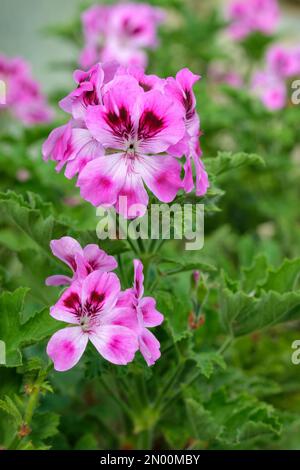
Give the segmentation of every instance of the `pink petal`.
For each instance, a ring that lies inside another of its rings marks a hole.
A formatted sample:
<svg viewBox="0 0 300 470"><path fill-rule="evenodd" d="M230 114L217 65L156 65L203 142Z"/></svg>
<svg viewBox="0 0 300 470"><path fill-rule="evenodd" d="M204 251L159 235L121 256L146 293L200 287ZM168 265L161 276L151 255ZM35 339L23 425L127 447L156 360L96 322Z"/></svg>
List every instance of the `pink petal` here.
<svg viewBox="0 0 300 470"><path fill-rule="evenodd" d="M128 328L137 332L139 327L138 323L137 314L135 308L130 307L130 302L127 306L123 307L116 307L108 313L110 314L105 317L105 323L108 324L123 326Z"/></svg>
<svg viewBox="0 0 300 470"><path fill-rule="evenodd" d="M94 271L86 277L83 282L82 291L82 303L84 304L87 302L92 305L94 305L98 308L101 307L101 318L105 318L104 317L105 312L112 308L116 304L120 291L120 282L116 274L112 273L107 273L99 271Z"/></svg>
<svg viewBox="0 0 300 470"><path fill-rule="evenodd" d="M52 286L69 285L72 281L72 279L70 277L62 275L52 275L54 276L50 276L46 279L45 284L48 286Z"/></svg>
<svg viewBox="0 0 300 470"><path fill-rule="evenodd" d="M175 197L179 189L184 187L180 178L181 168L180 164L174 157L162 155L160 156L141 156L135 166L141 175L145 183L158 199L163 202L171 202Z"/></svg>
<svg viewBox="0 0 300 470"><path fill-rule="evenodd" d="M135 258L134 263L134 286L133 288L135 296L139 299L143 296L144 290L144 280L143 269L143 265L141 261Z"/></svg>
<svg viewBox="0 0 300 470"><path fill-rule="evenodd" d="M196 173L196 194L197 196L201 196L205 195L207 191L210 186L207 172L206 171L203 163L201 159L197 156L195 156L194 161Z"/></svg>
<svg viewBox="0 0 300 470"><path fill-rule="evenodd" d="M68 124L61 126L57 128L52 131L43 145L42 148L43 159L46 160L51 159L55 161L60 162L62 166L69 157L71 153L71 148L70 143L71 139L72 125L71 120Z"/></svg>
<svg viewBox="0 0 300 470"><path fill-rule="evenodd" d="M114 257L109 255L102 250L95 244L88 244L83 250L83 254L84 258L92 270L95 270L107 272L112 271L117 268L118 264Z"/></svg>
<svg viewBox="0 0 300 470"><path fill-rule="evenodd" d="M138 343L136 334L129 329L122 326L114 325L102 326L88 336L90 340L101 355L108 361L118 365L124 365L132 361L138 348Z"/></svg>
<svg viewBox="0 0 300 470"><path fill-rule="evenodd" d="M134 289L130 288L122 292L120 292L116 306L119 307L134 307L136 304L136 299L134 291Z"/></svg>
<svg viewBox="0 0 300 470"><path fill-rule="evenodd" d="M186 161L184 165L184 169L185 173L184 175L183 182L184 190L188 193L192 191L194 187L193 174L191 162L191 159L188 155L186 158Z"/></svg>
<svg viewBox="0 0 300 470"><path fill-rule="evenodd" d="M103 98L104 106L94 106L88 108L86 118L86 124L92 135L105 147L121 150L125 150L124 141L124 135L130 135L135 125L139 112L139 99L142 91L137 82L133 77L123 75L115 77L106 87L106 92Z"/></svg>
<svg viewBox="0 0 300 470"><path fill-rule="evenodd" d="M65 371L70 369L78 363L87 345L88 339L88 335L84 333L80 327L70 327L57 331L51 338L47 346L47 354L53 361L55 370L60 371Z"/></svg>
<svg viewBox="0 0 300 470"><path fill-rule="evenodd" d="M50 245L53 255L61 260L69 266L74 273L76 270L76 264L75 257L78 253L82 255L82 249L79 243L71 237L67 236L61 238L57 240L51 240Z"/></svg>
<svg viewBox="0 0 300 470"><path fill-rule="evenodd" d="M154 327L159 325L164 321L164 317L160 312L156 310L156 300L150 297L145 297L140 300L139 305L140 308L142 313L144 326L147 327Z"/></svg>
<svg viewBox="0 0 300 470"><path fill-rule="evenodd" d="M56 304L50 308L50 315L54 318L58 320L63 321L67 323L78 324L79 322L79 314L81 310L82 300L81 302L82 287L79 282L76 281L71 284L71 286L65 290L60 298Z"/></svg>
<svg viewBox="0 0 300 470"><path fill-rule="evenodd" d="M185 134L184 117L184 111L182 106L157 90L152 90L143 94L143 111L139 120L138 136L141 141L139 145L142 153L160 153L166 151L169 146L174 145L180 141Z"/></svg>
<svg viewBox="0 0 300 470"><path fill-rule="evenodd" d="M176 80L180 85L183 91L186 92L191 92L194 85L201 78L200 76L193 73L187 68L182 68L176 75ZM195 105L194 97L192 97L192 100Z"/></svg>
<svg viewBox="0 0 300 470"><path fill-rule="evenodd" d="M122 154L115 154L98 158L88 163L81 172L76 185L80 187L80 193L83 198L96 206L103 205L111 206L116 202L118 194L124 183L126 176L126 168Z"/></svg>
<svg viewBox="0 0 300 470"><path fill-rule="evenodd" d="M131 218L142 217L146 212L149 199L146 191L144 185L142 178L137 174L133 172L128 172L126 176L125 182L118 195L117 202L115 206L118 213L122 215L125 218Z"/></svg>
<svg viewBox="0 0 300 470"><path fill-rule="evenodd" d="M152 366L161 355L160 350L160 343L152 333L148 329L144 328L139 336L139 347L142 354L148 366Z"/></svg>

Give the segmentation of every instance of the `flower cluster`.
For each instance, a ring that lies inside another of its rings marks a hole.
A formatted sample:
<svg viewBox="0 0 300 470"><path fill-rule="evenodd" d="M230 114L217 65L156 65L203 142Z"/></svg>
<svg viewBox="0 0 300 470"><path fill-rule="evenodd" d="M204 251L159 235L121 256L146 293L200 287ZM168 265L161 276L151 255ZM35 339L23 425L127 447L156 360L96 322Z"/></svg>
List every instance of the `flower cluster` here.
<svg viewBox="0 0 300 470"><path fill-rule="evenodd" d="M267 109L274 111L282 108L286 105L287 99L287 87L286 82L296 76L300 73L300 48L290 47L278 44L275 44L268 49L266 56L266 66L264 70L256 71L252 78L252 89L255 94L259 96L262 102Z"/></svg>
<svg viewBox="0 0 300 470"><path fill-rule="evenodd" d="M202 153L199 145L200 121L196 109L196 101L192 86L201 78L186 68L178 72L175 78L162 79L155 75L145 75L143 68L119 66L116 62L108 62L104 64L98 63L87 72L76 71L73 76L78 87L60 102L61 108L72 116L68 123L53 130L42 147L44 160L53 159L57 164L56 168L59 172L66 164L65 177L71 178L78 174L77 184L83 198L96 206L113 207L126 218L144 215L149 199L145 186L161 201L167 203L174 199L179 190L192 191L196 186L196 195L201 196L205 194L209 185L208 179L201 157ZM184 178L181 178L182 165L180 160L183 156L187 157L184 164ZM127 198L126 209L119 204L121 196ZM193 164L195 168L195 183L193 173Z"/></svg>
<svg viewBox="0 0 300 470"><path fill-rule="evenodd" d="M5 84L4 95L1 100L0 105L0 111L6 109L10 111L12 115L21 121L24 125L32 125L51 121L53 115L37 83L32 77L29 67L23 59L19 58L9 58L0 54L0 80Z"/></svg>
<svg viewBox="0 0 300 470"><path fill-rule="evenodd" d="M52 240L51 247L53 254L69 266L73 274L72 278L65 276L52 276L45 281L47 285L69 285L55 305L51 307L50 314L53 318L72 325L57 331L51 338L47 346L47 353L52 360L57 371L67 371L77 364L83 354L89 340L106 360L119 365L124 365L132 361L138 348L149 366L153 365L160 356L160 343L148 329L160 325L163 321L163 315L156 310L156 301L151 297L144 297L144 287L143 264L138 260L134 260L134 280L133 287L122 292L117 274L110 272L116 268L117 264L113 257L108 255L96 245L91 244L82 249L79 243L71 237L64 237L58 240Z"/></svg>
<svg viewBox="0 0 300 470"><path fill-rule="evenodd" d="M259 32L267 36L273 34L279 22L280 13L277 0L233 0L229 6L228 11L228 17L230 24L228 29L229 33L233 40L239 41L244 39L253 33Z"/></svg>
<svg viewBox="0 0 300 470"><path fill-rule="evenodd" d="M111 5L94 5L84 12L82 16L83 29L85 41L85 46L81 54L80 61L81 66L85 68L89 67L98 61L107 62L105 61L116 60L123 65L137 65L145 67L147 63L147 56L144 48L153 48L157 46L157 26L163 21L164 15L162 11L147 4L125 3Z"/></svg>

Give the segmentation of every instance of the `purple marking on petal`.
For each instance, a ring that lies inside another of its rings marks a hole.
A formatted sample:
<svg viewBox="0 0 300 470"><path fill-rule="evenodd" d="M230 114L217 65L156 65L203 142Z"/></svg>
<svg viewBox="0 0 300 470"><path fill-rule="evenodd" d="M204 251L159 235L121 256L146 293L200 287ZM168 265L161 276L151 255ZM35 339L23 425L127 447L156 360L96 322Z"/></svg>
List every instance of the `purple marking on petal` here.
<svg viewBox="0 0 300 470"><path fill-rule="evenodd" d="M79 296L76 292L72 292L67 298L65 298L63 302L66 308L72 309L77 313L80 308L81 304L81 302Z"/></svg>
<svg viewBox="0 0 300 470"><path fill-rule="evenodd" d="M73 355L75 350L73 343L71 341L67 341L67 340L62 343L61 342L61 347L66 355Z"/></svg>
<svg viewBox="0 0 300 470"><path fill-rule="evenodd" d="M151 110L145 110L141 116L139 124L138 134L139 138L145 139L153 137L160 131L163 129L164 125L164 119L159 117Z"/></svg>
<svg viewBox="0 0 300 470"><path fill-rule="evenodd" d="M127 136L131 134L133 127L130 116L127 109L123 105L119 110L119 114L112 111L109 111L106 115L106 121L113 131L116 136L121 137Z"/></svg>

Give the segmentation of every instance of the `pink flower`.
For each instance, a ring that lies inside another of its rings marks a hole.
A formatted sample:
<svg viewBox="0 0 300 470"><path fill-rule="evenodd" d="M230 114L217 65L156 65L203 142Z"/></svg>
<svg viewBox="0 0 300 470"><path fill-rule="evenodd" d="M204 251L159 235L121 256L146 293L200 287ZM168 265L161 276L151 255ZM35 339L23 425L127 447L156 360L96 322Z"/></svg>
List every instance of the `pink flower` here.
<svg viewBox="0 0 300 470"><path fill-rule="evenodd" d="M46 285L51 286L62 285L66 285L70 284L74 281L84 280L92 271L106 272L111 271L117 268L117 263L114 257L108 255L95 244L89 244L83 249L77 241L71 237L66 236L56 240L52 240L50 245L53 255L55 256L65 263L74 272L72 277L61 275L57 275L51 276L46 279Z"/></svg>
<svg viewBox="0 0 300 470"><path fill-rule="evenodd" d="M47 346L47 353L54 363L54 368L58 371L65 371L75 366L83 354L89 339L100 354L107 360L115 364L124 365L132 361L138 348L137 334L133 330L118 324L118 322L125 323L128 317L129 325L134 314L131 308L116 306L120 291L120 284L116 274L94 271L81 282L75 281L63 294L57 303L51 308L50 313L53 318L74 325L57 331L51 338Z"/></svg>
<svg viewBox="0 0 300 470"><path fill-rule="evenodd" d="M87 109L86 124L91 134L105 149L109 150L109 154L89 162L80 173L77 184L80 188L82 197L95 205L115 206L117 210L127 217L135 217L144 213L148 203L148 195L144 186L144 182L158 199L164 202L171 202L182 185L180 177L181 166L177 160L167 153L168 148L181 140L185 132L183 116L185 110L175 101L155 88L145 93L134 77L127 75L118 75L106 87L106 91L103 96L103 105L91 106ZM119 204L119 196L127 196L129 211L124 213Z"/></svg>
<svg viewBox="0 0 300 470"><path fill-rule="evenodd" d="M29 67L23 59L19 58L14 58L10 59L2 55L0 58L0 80L3 80L6 85L6 90L5 103L0 105L0 109L7 109L18 119L25 125L31 125L49 122L53 119L53 114L48 105L45 98L41 92L39 85L32 78Z"/></svg>
<svg viewBox="0 0 300 470"><path fill-rule="evenodd" d="M174 145L169 147L168 151L175 156L179 156L186 155L185 171L184 182L183 182L185 191L188 192L192 191L195 185L193 180L192 161L194 163L196 175L196 195L202 196L206 193L209 186L208 177L201 159L202 152L199 144L200 130L200 122L199 117L196 111L196 99L193 90L193 86L200 78L200 76L193 74L189 69L185 68L178 72L175 79L171 77L167 79L167 84L165 88L167 94L180 103L184 111L185 133L182 139Z"/></svg>
<svg viewBox="0 0 300 470"><path fill-rule="evenodd" d="M80 70L76 70L73 75L74 80L77 85L76 89L72 91L69 95L61 100L59 104L62 109L72 115L74 119L84 119L86 114L86 110L88 106L97 105L102 103L102 87L113 78L118 68L118 64L115 62L109 62L104 64L98 63L86 72Z"/></svg>
<svg viewBox="0 0 300 470"><path fill-rule="evenodd" d="M85 126L84 122L79 120L70 120L66 125L56 128L52 131L43 145L42 149L43 159L46 161L50 159L57 162L56 170L59 171L66 165L65 175L67 178L71 178L81 171L87 163L93 159L103 155L104 151L103 146L97 141L93 137L89 131Z"/></svg>
<svg viewBox="0 0 300 470"><path fill-rule="evenodd" d="M286 86L283 80L267 72L263 71L260 71L255 73L252 80L252 91L259 97L266 108L271 111L281 110L286 104L287 97L287 93Z"/></svg>
<svg viewBox="0 0 300 470"><path fill-rule="evenodd" d="M160 356L160 343L152 333L147 329L159 325L163 322L164 318L162 314L156 310L156 301L151 297L143 297L144 293L144 284L143 266L140 260L134 260L134 283L133 288L128 289L120 294L117 306L127 306L131 304L136 313L137 319L136 331L138 336L139 348L148 366L150 366L154 364Z"/></svg>
<svg viewBox="0 0 300 470"><path fill-rule="evenodd" d="M267 52L266 59L267 65L267 69L273 74L280 78L284 79L295 76L299 70L299 65L296 54L293 48L289 48L279 44L280 45L273 45Z"/></svg>
<svg viewBox="0 0 300 470"><path fill-rule="evenodd" d="M217 84L226 84L234 88L238 89L243 87L243 78L239 73L234 70L229 70L225 68L223 64L218 62L214 62L209 69L208 74L210 80Z"/></svg>
<svg viewBox="0 0 300 470"><path fill-rule="evenodd" d="M121 3L113 6L93 6L82 15L82 19L85 42L85 46L80 58L80 62L83 67L88 67L97 61L117 60L121 65L138 65L145 66L147 62L147 58L144 48L152 48L157 46L157 25L163 21L163 15L161 10L146 4L134 3Z"/></svg>
<svg viewBox="0 0 300 470"><path fill-rule="evenodd" d="M108 23L109 17L112 7L107 5L94 5L82 14L82 21L85 45L80 57L80 63L82 67L87 68L99 61L101 55L101 51L105 43L105 39L108 28Z"/></svg>
<svg viewBox="0 0 300 470"><path fill-rule="evenodd" d="M228 10L228 18L230 22L229 31L231 38L238 41L244 39L251 34L255 32L260 32L265 35L269 35L273 34L278 25L280 14L277 0L233 0L230 4Z"/></svg>
<svg viewBox="0 0 300 470"><path fill-rule="evenodd" d="M161 79L155 75L146 75L142 67L132 66L119 66L114 62L94 65L88 72L76 71L74 77L78 87L60 102L61 107L73 116L68 123L52 131L42 147L43 159L57 162L56 170L60 171L64 166L67 179L79 174L77 182L82 197L96 206L114 207L118 212L127 218L133 218L144 214L148 203L148 196L145 186L162 202L171 202L181 188L190 193L196 186L196 195L200 196L205 194L209 186L208 177L201 159L202 154L199 142L200 130L200 121L196 109L196 100L193 90L193 84L200 78L187 69L179 71L176 78ZM182 166L178 158L186 156L184 180L180 178ZM195 167L195 182L192 174Z"/></svg>

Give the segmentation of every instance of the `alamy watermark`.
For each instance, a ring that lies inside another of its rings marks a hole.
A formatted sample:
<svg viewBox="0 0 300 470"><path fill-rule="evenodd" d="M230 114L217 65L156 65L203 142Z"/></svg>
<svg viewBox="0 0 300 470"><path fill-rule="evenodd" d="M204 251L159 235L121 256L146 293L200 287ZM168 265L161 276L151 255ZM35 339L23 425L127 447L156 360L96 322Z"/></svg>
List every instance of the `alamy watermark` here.
<svg viewBox="0 0 300 470"><path fill-rule="evenodd" d="M299 105L300 103L300 79L293 81L291 86L293 91L291 98L292 103L295 105Z"/></svg>
<svg viewBox="0 0 300 470"><path fill-rule="evenodd" d="M6 363L6 346L4 341L0 340L0 365L5 365Z"/></svg>
<svg viewBox="0 0 300 470"><path fill-rule="evenodd" d="M0 80L0 105L6 105L6 83L2 80Z"/></svg>
<svg viewBox="0 0 300 470"><path fill-rule="evenodd" d="M300 363L300 340L295 340L292 344L291 346L294 351L292 354L291 359L292 363L295 365L299 365Z"/></svg>
<svg viewBox="0 0 300 470"><path fill-rule="evenodd" d="M176 203L170 205L166 204L152 204L146 209L144 205L134 204L129 207L127 205L127 196L121 196L118 201L119 212L128 215L127 219L116 213L114 209L110 208L98 207L96 214L100 219L97 225L96 231L97 235L100 240L110 239L113 240L117 239L124 240L129 238L133 240L167 240L171 239L180 240L185 240L185 250L199 250L203 248L204 244L204 204L185 204L181 205ZM134 217L137 213L144 214L142 217Z"/></svg>

